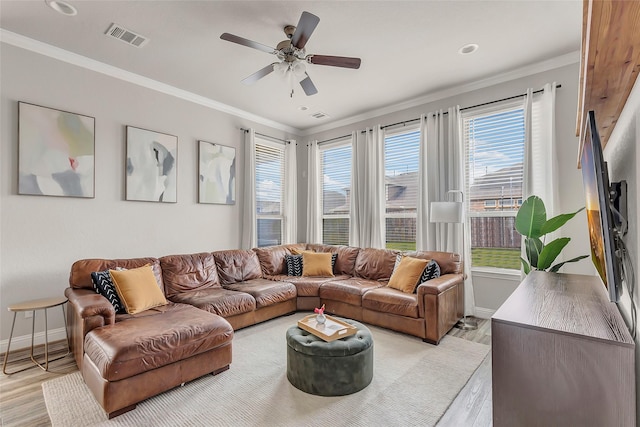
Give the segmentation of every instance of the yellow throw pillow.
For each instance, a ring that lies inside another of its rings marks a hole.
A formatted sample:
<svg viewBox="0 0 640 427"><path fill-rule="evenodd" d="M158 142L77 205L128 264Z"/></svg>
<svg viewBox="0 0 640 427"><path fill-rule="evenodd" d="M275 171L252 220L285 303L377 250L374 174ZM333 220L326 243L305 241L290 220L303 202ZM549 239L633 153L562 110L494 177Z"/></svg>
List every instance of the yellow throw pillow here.
<svg viewBox="0 0 640 427"><path fill-rule="evenodd" d="M135 314L151 308L167 304L166 298L159 287L151 266L147 265L139 268L119 271L115 270L109 270L112 279L117 292L128 314Z"/></svg>
<svg viewBox="0 0 640 427"><path fill-rule="evenodd" d="M413 293L424 270L429 261L426 260L408 257L403 257L398 266L394 271L387 286L401 291L407 293Z"/></svg>
<svg viewBox="0 0 640 427"><path fill-rule="evenodd" d="M306 251L302 252L303 262L303 269L302 276L334 276L331 262L332 258L332 253L315 253Z"/></svg>

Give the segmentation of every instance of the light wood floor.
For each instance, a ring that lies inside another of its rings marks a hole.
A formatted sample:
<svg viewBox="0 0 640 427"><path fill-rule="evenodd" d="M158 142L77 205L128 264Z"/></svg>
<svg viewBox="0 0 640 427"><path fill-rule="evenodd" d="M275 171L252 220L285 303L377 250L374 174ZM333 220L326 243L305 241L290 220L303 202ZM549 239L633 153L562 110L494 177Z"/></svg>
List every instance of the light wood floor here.
<svg viewBox="0 0 640 427"><path fill-rule="evenodd" d="M29 358L29 349L11 352L7 371L12 372L25 368L30 368L11 375L0 375L0 426L51 426L44 402L41 383L48 380L77 371L77 367L71 355L49 364L49 373L34 366ZM488 427L492 426L491 409L491 367L490 356L488 356L463 389L438 424L439 427L451 426ZM454 328L448 334L464 339L490 345L490 321L479 319L478 330L466 331ZM66 353L66 344L62 341L50 344L50 360ZM35 355L41 355L44 351L42 346L35 349ZM4 360L4 354L1 354L0 363ZM42 356L36 359L42 361Z"/></svg>

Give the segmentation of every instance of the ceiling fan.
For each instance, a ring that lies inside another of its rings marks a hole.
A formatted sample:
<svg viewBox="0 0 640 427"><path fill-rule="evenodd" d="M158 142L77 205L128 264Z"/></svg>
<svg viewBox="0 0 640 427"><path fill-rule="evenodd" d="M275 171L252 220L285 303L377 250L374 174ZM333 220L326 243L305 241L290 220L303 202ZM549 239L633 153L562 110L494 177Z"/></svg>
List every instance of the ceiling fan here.
<svg viewBox="0 0 640 427"><path fill-rule="evenodd" d="M307 96L315 95L318 91L306 71L305 63L346 68L359 69L361 62L360 58L306 54L305 46L319 22L319 17L305 11L301 15L297 26L288 25L283 28L288 39L281 42L274 48L228 33L223 33L219 38L274 55L281 61L270 64L242 80L244 84L252 84L275 70L285 73L291 72L292 77L297 78L302 88ZM290 95L293 96L293 88Z"/></svg>

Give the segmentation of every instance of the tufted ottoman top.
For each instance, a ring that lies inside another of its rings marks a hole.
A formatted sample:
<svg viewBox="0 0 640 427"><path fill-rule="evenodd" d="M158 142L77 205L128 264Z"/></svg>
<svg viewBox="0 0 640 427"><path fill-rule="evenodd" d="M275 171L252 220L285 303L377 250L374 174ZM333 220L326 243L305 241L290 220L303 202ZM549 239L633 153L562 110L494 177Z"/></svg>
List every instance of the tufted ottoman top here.
<svg viewBox="0 0 640 427"><path fill-rule="evenodd" d="M316 336L296 326L289 327L286 334L287 345L297 352L312 356L323 356L336 357L357 354L369 348L373 345L373 339L371 333L367 327L360 323L349 319L339 318L342 320L358 328L356 334L340 339L331 342L327 342Z"/></svg>

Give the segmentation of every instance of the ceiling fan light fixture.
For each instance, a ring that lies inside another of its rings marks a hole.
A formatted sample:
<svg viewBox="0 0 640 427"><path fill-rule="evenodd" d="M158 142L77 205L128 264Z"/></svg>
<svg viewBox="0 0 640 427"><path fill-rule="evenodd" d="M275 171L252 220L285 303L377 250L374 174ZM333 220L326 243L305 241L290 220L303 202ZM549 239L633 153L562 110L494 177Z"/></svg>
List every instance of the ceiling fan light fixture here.
<svg viewBox="0 0 640 427"><path fill-rule="evenodd" d="M466 55L471 54L477 51L480 45L473 43L469 44L467 44L461 47L458 51L458 53L462 55Z"/></svg>
<svg viewBox="0 0 640 427"><path fill-rule="evenodd" d="M44 0L48 7L61 14L68 16L73 16L77 15L77 9L66 1L58 0Z"/></svg>
<svg viewBox="0 0 640 427"><path fill-rule="evenodd" d="M291 69L295 77L300 78L305 77L306 71L306 67L304 62L300 61L296 61L291 65Z"/></svg>

